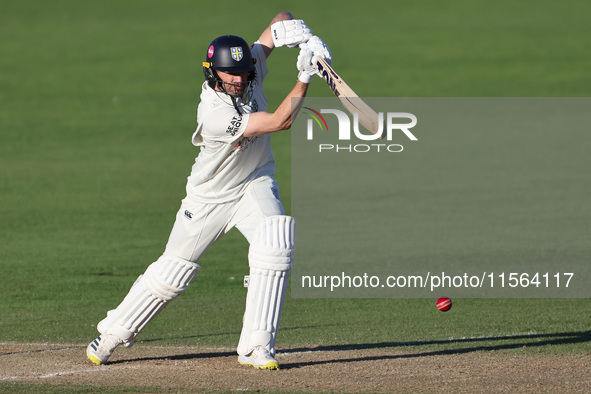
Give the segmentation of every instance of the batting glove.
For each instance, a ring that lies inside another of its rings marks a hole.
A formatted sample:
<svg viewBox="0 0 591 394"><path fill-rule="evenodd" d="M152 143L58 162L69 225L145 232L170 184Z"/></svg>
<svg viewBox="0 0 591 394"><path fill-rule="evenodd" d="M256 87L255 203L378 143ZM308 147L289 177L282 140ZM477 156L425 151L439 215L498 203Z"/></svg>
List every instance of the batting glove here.
<svg viewBox="0 0 591 394"><path fill-rule="evenodd" d="M273 42L276 47L286 46L290 48L296 47L300 44L307 42L312 36L312 30L307 26L303 20L294 19L290 20L285 20L279 21L271 25L271 30Z"/></svg>
<svg viewBox="0 0 591 394"><path fill-rule="evenodd" d="M300 44L300 52L298 56L297 63L297 67L299 71L298 80L304 83L309 84L314 76L317 72L317 69L313 62L314 52L310 50L306 44Z"/></svg>
<svg viewBox="0 0 591 394"><path fill-rule="evenodd" d="M332 63L332 56L329 48L322 39L317 36L313 36L308 40L307 45L310 50L314 52L314 56L320 56L324 58L330 66Z"/></svg>

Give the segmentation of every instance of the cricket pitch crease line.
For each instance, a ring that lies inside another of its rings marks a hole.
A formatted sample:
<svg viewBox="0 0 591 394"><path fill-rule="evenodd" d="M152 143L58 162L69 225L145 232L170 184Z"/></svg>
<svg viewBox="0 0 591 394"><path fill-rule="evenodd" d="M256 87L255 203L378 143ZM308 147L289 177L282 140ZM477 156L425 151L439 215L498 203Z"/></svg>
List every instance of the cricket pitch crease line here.
<svg viewBox="0 0 591 394"><path fill-rule="evenodd" d="M43 379L55 377L57 376L72 375L83 373L98 372L103 372L115 370L130 369L138 369L142 367L137 365L135 366L109 366L107 365L102 368L89 368L80 370L64 371L57 372L38 376L38 378Z"/></svg>
<svg viewBox="0 0 591 394"><path fill-rule="evenodd" d="M132 366L108 366L108 365L101 368L88 368L77 370L61 371L42 375L36 376L40 379L45 379L54 377L59 376L72 375L84 373L99 372L106 372L114 370L133 369L138 369L143 367L138 365ZM28 379L32 376L6 376L4 377L0 377L0 381L16 380L23 379Z"/></svg>
<svg viewBox="0 0 591 394"><path fill-rule="evenodd" d="M48 352L52 352L68 350L71 350L80 349L84 347L75 346L77 347L64 347L58 348L44 349L28 350L18 351L0 354L0 357L15 355L22 354L43 353ZM31 346L35 346L37 345L33 345Z"/></svg>
<svg viewBox="0 0 591 394"><path fill-rule="evenodd" d="M83 349L88 345L84 344L70 344L48 343L18 343L0 342L0 346L49 346L57 348L45 349L26 350L1 354L0 357L21 354L25 354L49 352ZM222 352L235 351L235 348L221 347L180 346L152 346L139 344L136 348L153 349L173 349L197 351L218 351ZM285 356L301 354L316 353L338 351L346 349L312 349L304 351L291 351L287 348L286 350L277 352L279 356Z"/></svg>
<svg viewBox="0 0 591 394"><path fill-rule="evenodd" d="M26 350L0 354L0 357L21 354L25 354L49 352L69 350L82 349L86 347L86 344L66 344L43 342L45 343L22 343L0 342L0 346L50 346L56 348L45 349ZM221 347L180 346L152 346L139 344L138 348L166 349L193 350L219 351L222 352L235 351L235 348ZM318 349L318 350L311 349L306 351L291 351L287 350L278 352L278 355L283 356L312 353L326 352L335 350ZM10 379L13 377L8 377L6 378L0 378L1 379Z"/></svg>

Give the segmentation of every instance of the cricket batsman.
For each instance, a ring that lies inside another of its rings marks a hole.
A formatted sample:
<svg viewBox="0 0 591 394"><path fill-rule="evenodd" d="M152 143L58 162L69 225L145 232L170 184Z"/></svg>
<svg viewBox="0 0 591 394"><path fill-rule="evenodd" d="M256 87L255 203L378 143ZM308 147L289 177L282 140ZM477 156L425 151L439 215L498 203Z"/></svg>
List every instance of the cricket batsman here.
<svg viewBox="0 0 591 394"><path fill-rule="evenodd" d="M203 67L205 78L197 111L197 127L191 142L201 148L186 185L187 194L182 202L163 254L139 276L122 302L96 325L100 335L87 346L87 357L95 364L105 364L118 345L132 346L137 335L153 318L186 289L199 272L198 261L212 244L235 226L249 242L248 258L250 271L243 325L237 349L239 363L259 369L279 369L275 355L275 342L295 248L296 226L294 218L285 215L274 176L275 164L271 148L270 133L289 129L298 111L292 111L292 101L301 103L313 76L317 71L312 60L318 55L331 62L331 52L321 39L315 36L303 20L294 20L290 13L284 12L277 15L251 47L240 37L228 35L215 38L208 47ZM267 112L267 100L262 86L267 70L267 59L276 47L299 48L297 60L298 77L292 89L274 112Z"/></svg>

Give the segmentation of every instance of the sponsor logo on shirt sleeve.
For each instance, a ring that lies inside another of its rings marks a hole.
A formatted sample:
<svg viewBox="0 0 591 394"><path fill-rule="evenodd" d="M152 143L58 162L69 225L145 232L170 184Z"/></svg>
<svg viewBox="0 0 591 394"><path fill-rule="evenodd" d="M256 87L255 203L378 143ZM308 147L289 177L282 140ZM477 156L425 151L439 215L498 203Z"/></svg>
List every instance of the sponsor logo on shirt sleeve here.
<svg viewBox="0 0 591 394"><path fill-rule="evenodd" d="M242 115L235 115L230 122L230 124L225 132L234 137L239 130L242 123Z"/></svg>

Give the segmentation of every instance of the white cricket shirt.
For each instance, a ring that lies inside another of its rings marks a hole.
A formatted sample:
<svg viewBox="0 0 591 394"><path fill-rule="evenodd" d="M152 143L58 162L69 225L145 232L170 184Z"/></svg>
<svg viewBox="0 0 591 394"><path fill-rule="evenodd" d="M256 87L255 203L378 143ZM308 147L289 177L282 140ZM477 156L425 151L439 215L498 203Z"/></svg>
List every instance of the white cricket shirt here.
<svg viewBox="0 0 591 394"><path fill-rule="evenodd" d="M238 114L228 97L223 98L205 82L202 87L201 100L197 110L197 128L192 138L193 145L200 146L200 152L196 159L187 183L187 195L197 201L207 203L224 203L241 197L249 183L261 176L274 176L275 164L271 148L270 133L250 138L243 137L251 112L266 111L268 100L264 94L263 79L268 72L265 55L262 46L257 42L251 48L252 57L256 59L256 83L250 102L239 107L243 115Z"/></svg>

